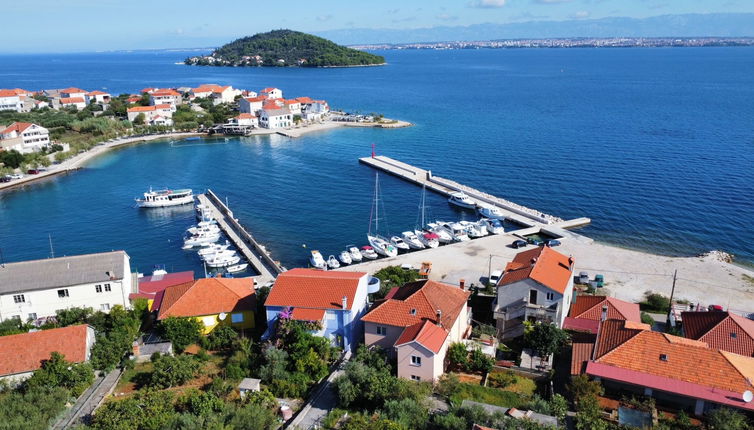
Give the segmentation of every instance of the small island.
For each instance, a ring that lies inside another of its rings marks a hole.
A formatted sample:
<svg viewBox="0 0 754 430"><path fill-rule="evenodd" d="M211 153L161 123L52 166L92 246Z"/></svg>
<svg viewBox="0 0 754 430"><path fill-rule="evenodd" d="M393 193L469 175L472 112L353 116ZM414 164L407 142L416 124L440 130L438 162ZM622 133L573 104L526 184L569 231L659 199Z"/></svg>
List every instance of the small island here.
<svg viewBox="0 0 754 430"><path fill-rule="evenodd" d="M214 66L289 67L350 67L384 65L385 61L384 57L358 50L338 45L326 39L300 32L289 30L276 30L236 40L213 51L210 55L189 57L183 62L188 65Z"/></svg>

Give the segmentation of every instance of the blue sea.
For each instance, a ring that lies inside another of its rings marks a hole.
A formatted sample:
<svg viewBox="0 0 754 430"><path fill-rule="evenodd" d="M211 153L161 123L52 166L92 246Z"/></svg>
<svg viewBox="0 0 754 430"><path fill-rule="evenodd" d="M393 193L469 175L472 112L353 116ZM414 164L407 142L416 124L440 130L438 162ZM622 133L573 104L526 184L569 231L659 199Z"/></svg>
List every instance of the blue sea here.
<svg viewBox="0 0 754 430"><path fill-rule="evenodd" d="M376 144L377 152L426 168L434 173L563 218L586 216L593 220L581 233L607 243L670 255L696 255L716 248L732 253L743 263L754 263L754 102L754 48L670 48L666 49L543 49L380 52L390 64L383 67L338 69L206 68L177 65L190 52L152 52L0 56L0 87L35 89L71 87L133 93L145 87L172 87L216 83L257 90L271 85L283 89L285 97L308 96L327 99L331 106L353 112L376 113L413 122L416 126L399 130L341 129L290 139L281 136L140 144L119 149L95 159L84 170L0 194L0 248L5 262L50 256L50 238L56 256L125 248L138 270L149 272L154 264L165 264L169 270L203 270L195 254L180 250L182 232L194 221L191 209L137 210L132 200L150 187L211 189L227 201L240 221L287 267L305 265L309 248L333 255L347 244L364 244L369 222L375 171L356 162ZM397 233L415 225L421 189L386 175L379 176L389 229ZM453 210L442 197L428 193L428 205L435 219L457 219L469 215Z"/></svg>

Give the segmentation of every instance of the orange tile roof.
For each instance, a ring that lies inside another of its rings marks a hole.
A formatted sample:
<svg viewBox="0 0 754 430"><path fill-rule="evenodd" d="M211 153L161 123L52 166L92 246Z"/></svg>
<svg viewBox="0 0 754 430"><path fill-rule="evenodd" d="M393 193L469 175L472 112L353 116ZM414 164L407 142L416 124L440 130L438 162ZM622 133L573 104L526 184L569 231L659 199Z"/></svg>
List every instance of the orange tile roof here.
<svg viewBox="0 0 754 430"><path fill-rule="evenodd" d="M55 351L64 355L67 362L80 363L87 360L87 331L88 325L76 325L66 327L5 336L0 336L0 376L20 373L37 370L41 367L41 361L50 358L51 353Z"/></svg>
<svg viewBox="0 0 754 430"><path fill-rule="evenodd" d="M283 102L287 105L300 104L300 102L296 100L283 100Z"/></svg>
<svg viewBox="0 0 754 430"><path fill-rule="evenodd" d="M437 310L442 312L441 320L443 327L451 328L466 304L470 293L459 288L433 281L424 280L406 284L392 292L386 299L378 303L363 317L362 321L401 327L408 327L424 320L437 321Z"/></svg>
<svg viewBox="0 0 754 430"><path fill-rule="evenodd" d="M564 294L572 275L572 257L568 257L546 246L540 247L519 253L515 256L512 262L508 263L499 284L503 286L529 278L548 288L559 293Z"/></svg>
<svg viewBox="0 0 754 430"><path fill-rule="evenodd" d="M256 298L252 278L217 278L200 279L191 284L176 285L166 288L161 294L162 296L157 319L162 319L173 316L178 317L213 315L222 313L255 310Z"/></svg>
<svg viewBox="0 0 754 430"><path fill-rule="evenodd" d="M708 343L710 347L748 356L754 356L754 321L726 311L727 312L683 312L682 317L684 334L687 338L699 340Z"/></svg>
<svg viewBox="0 0 754 430"><path fill-rule="evenodd" d="M571 362L571 375L578 375L584 372L586 364L591 358L595 343L595 335L584 333L574 333L571 338L572 349Z"/></svg>
<svg viewBox="0 0 754 430"><path fill-rule="evenodd" d="M308 97L300 97L296 98L296 100L303 104L310 104L314 102L315 101Z"/></svg>
<svg viewBox="0 0 754 430"><path fill-rule="evenodd" d="M253 114L249 113L242 113L235 117L237 119L252 119L257 117Z"/></svg>
<svg viewBox="0 0 754 430"><path fill-rule="evenodd" d="M61 98L60 101L61 104L70 104L85 103L85 102L84 98L80 97L71 97L69 98Z"/></svg>
<svg viewBox="0 0 754 430"><path fill-rule="evenodd" d="M231 87L229 86L221 86L214 84L204 84L200 86L192 89L192 93L201 93L205 92L220 93Z"/></svg>
<svg viewBox="0 0 754 430"><path fill-rule="evenodd" d="M272 87L268 87L261 90L262 93L269 93L275 90L277 90L277 88Z"/></svg>
<svg viewBox="0 0 754 430"><path fill-rule="evenodd" d="M32 123L20 122L14 122L2 131L2 134L9 134L15 131L16 132L20 134L21 133L33 125Z"/></svg>
<svg viewBox="0 0 754 430"><path fill-rule="evenodd" d="M89 96L102 95L109 95L111 94L100 91L96 90L88 93Z"/></svg>
<svg viewBox="0 0 754 430"><path fill-rule="evenodd" d="M285 272L278 276L264 305L285 307L317 309L342 309L342 298L346 296L348 309L352 309L360 279L367 275L366 272L324 271L309 269L297 268Z"/></svg>
<svg viewBox="0 0 754 430"><path fill-rule="evenodd" d="M20 95L15 90L1 89L0 90L0 97L16 97Z"/></svg>
<svg viewBox="0 0 754 430"><path fill-rule="evenodd" d="M614 319L629 320L639 322L641 321L640 309L638 304L623 301L612 297L602 296L579 295L574 297L574 299L569 311L569 317L593 320L601 320L602 306L607 306L607 319Z"/></svg>
<svg viewBox="0 0 754 430"><path fill-rule="evenodd" d="M155 97L164 96L181 96L179 95L181 94L174 90L170 89L159 89L150 93L151 96L157 96Z"/></svg>
<svg viewBox="0 0 754 430"><path fill-rule="evenodd" d="M149 88L145 88L141 90L140 89L140 93L149 93L156 90L156 88L147 87Z"/></svg>
<svg viewBox="0 0 754 430"><path fill-rule="evenodd" d="M258 102L263 102L269 99L263 96L258 96L256 97L248 97L244 99L251 103Z"/></svg>
<svg viewBox="0 0 754 430"><path fill-rule="evenodd" d="M428 320L426 320L405 328L393 346L398 347L412 342L416 342L428 349L436 354L439 353L449 333L449 331Z"/></svg>
<svg viewBox="0 0 754 430"><path fill-rule="evenodd" d="M136 106L127 109L127 112L148 112L153 111L157 109L157 106Z"/></svg>
<svg viewBox="0 0 754 430"><path fill-rule="evenodd" d="M297 307L292 310L291 319L301 321L322 321L325 315L326 311L325 309L313 309Z"/></svg>
<svg viewBox="0 0 754 430"><path fill-rule="evenodd" d="M73 87L71 87L64 89L60 90L60 93L64 93L68 94L75 93L88 93L88 91L81 89Z"/></svg>
<svg viewBox="0 0 754 430"><path fill-rule="evenodd" d="M754 388L748 378L754 377L754 358L737 355L709 348L703 343L647 330L631 330L624 327L625 321L607 320L602 325L597 341L598 351L595 362L630 371L687 382L692 384L740 393ZM626 339L606 350L600 345L608 338L616 339L621 337ZM621 331L628 331L629 336L621 336Z"/></svg>

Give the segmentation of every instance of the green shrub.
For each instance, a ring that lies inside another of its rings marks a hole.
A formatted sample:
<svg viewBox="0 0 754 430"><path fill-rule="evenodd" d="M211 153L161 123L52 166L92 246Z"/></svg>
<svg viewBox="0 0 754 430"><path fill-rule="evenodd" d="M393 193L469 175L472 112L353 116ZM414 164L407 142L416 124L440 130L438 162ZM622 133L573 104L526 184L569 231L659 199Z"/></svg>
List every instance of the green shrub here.
<svg viewBox="0 0 754 430"><path fill-rule="evenodd" d="M198 341L203 328L200 322L193 318L186 318L168 317L160 322L158 328L161 336L171 341L176 352L180 353L188 346Z"/></svg>
<svg viewBox="0 0 754 430"><path fill-rule="evenodd" d="M655 321L653 317L647 313L645 312L641 312L641 322L645 324L647 324L651 326L654 325Z"/></svg>
<svg viewBox="0 0 754 430"><path fill-rule="evenodd" d="M495 372L489 374L488 379L488 384L493 387L498 388L504 388L509 386L517 382L517 376L511 372Z"/></svg>

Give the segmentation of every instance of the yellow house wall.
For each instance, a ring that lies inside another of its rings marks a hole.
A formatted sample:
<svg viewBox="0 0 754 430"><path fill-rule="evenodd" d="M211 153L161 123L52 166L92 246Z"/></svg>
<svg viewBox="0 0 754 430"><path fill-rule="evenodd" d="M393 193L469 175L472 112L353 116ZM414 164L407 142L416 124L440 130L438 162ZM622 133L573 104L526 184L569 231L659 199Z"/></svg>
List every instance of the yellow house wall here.
<svg viewBox="0 0 754 430"><path fill-rule="evenodd" d="M252 311L244 311L238 312L228 313L224 321L220 321L219 314L199 316L193 318L202 324L204 328L202 334L206 335L212 332L216 328L222 324L225 325L229 325L237 329L249 329L255 327L254 312ZM232 315L243 314L243 322L237 323L232 323Z"/></svg>

